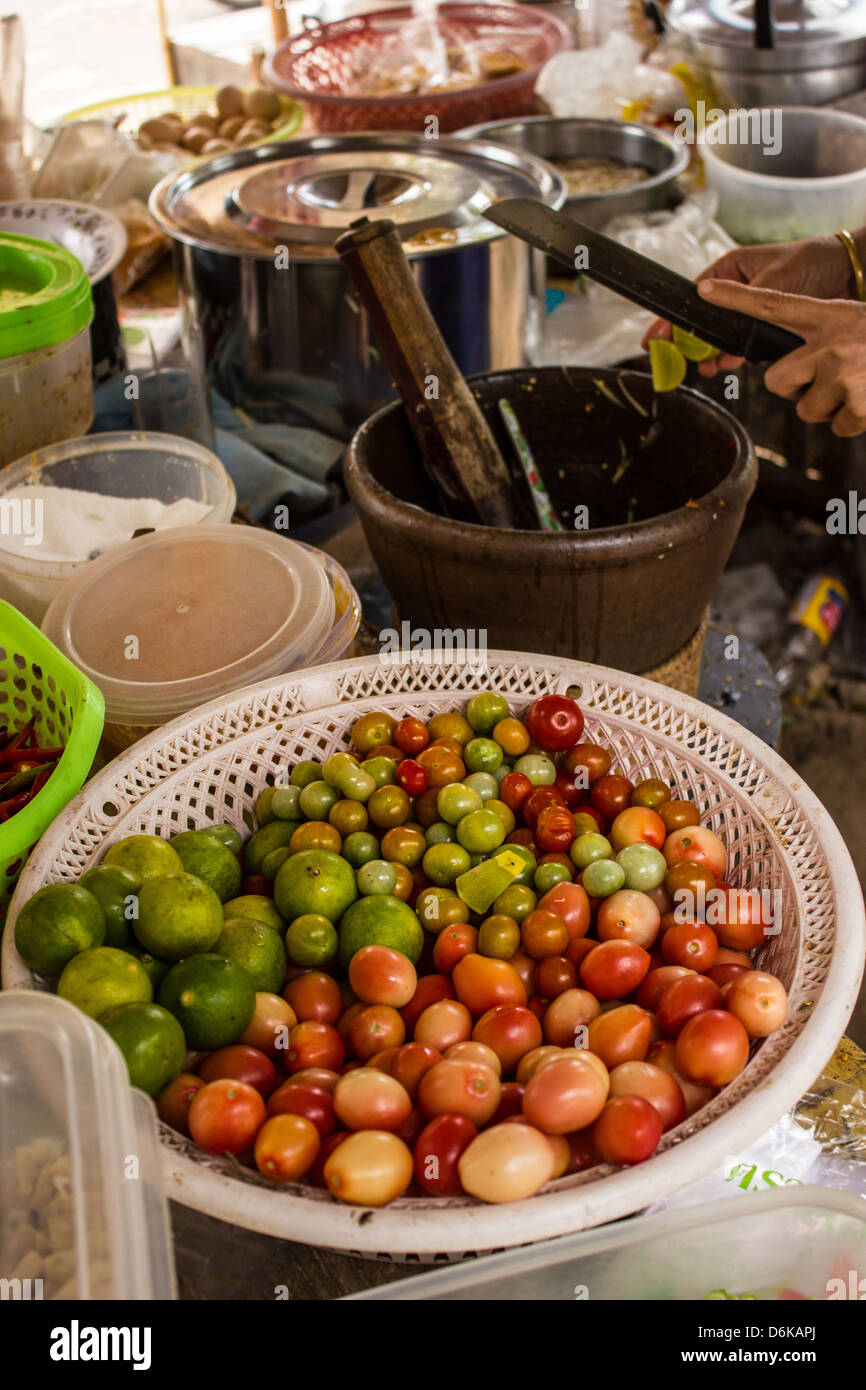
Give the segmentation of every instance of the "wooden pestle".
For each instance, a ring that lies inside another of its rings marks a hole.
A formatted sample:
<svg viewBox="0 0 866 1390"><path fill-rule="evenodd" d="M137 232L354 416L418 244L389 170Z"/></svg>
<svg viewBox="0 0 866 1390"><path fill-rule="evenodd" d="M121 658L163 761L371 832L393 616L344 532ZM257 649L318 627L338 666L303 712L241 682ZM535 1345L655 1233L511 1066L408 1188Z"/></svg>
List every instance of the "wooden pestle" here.
<svg viewBox="0 0 866 1390"><path fill-rule="evenodd" d="M510 529L518 525L511 475L480 408L457 366L418 287L394 222L387 219L372 221L362 217L337 239L336 248L367 312L381 350L404 403L406 413L427 470L446 499L471 509L483 525Z"/></svg>

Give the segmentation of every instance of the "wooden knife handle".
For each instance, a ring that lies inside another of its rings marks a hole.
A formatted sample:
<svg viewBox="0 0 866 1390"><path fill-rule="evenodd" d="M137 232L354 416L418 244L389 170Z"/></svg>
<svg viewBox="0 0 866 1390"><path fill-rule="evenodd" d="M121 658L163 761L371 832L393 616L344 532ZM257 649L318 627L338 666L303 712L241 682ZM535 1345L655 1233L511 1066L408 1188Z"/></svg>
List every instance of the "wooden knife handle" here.
<svg viewBox="0 0 866 1390"><path fill-rule="evenodd" d="M365 218L354 224L336 240L336 248L356 288L369 317L379 345L399 391L426 467L447 497L473 509L482 524L506 528L516 527L516 505L510 473L479 407L456 364L417 285L393 220L370 221Z"/></svg>

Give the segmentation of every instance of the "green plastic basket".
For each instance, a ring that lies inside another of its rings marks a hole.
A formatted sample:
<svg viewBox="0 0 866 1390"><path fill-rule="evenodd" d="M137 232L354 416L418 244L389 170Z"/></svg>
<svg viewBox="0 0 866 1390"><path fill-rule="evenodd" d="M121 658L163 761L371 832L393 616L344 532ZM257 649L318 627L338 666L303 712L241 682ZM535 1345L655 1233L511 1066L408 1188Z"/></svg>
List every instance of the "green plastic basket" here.
<svg viewBox="0 0 866 1390"><path fill-rule="evenodd" d="M19 730L34 717L38 741L43 746L64 746L64 752L52 775L30 803L0 826L0 917L2 921L20 873L32 848L60 811L80 791L91 768L104 724L104 701L101 693L34 625L9 604L0 599L0 725Z"/></svg>

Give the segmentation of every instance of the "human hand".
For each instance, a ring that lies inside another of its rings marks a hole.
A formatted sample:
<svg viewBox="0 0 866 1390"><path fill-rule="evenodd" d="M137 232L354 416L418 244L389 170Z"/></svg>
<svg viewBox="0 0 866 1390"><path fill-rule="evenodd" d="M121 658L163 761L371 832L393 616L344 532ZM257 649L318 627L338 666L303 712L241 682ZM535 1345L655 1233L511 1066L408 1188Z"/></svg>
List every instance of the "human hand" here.
<svg viewBox="0 0 866 1390"><path fill-rule="evenodd" d="M833 434L848 438L866 432L866 303L841 299L825 299L740 284L728 280L700 280L698 287L701 296L721 307L739 311L794 332L804 339L804 345L790 352L769 367L764 378L767 389L784 398L797 401L797 416L809 423L830 422Z"/></svg>
<svg viewBox="0 0 866 1390"><path fill-rule="evenodd" d="M729 281L739 284L783 291L790 295L811 297L817 299L845 299L853 288L851 268L846 249L834 235L792 242L734 248L718 259L699 276L699 281ZM744 359L724 353L698 365L701 376L712 377L719 372L733 372L742 365ZM651 338L670 338L671 324L659 318L649 327L641 345L646 348Z"/></svg>

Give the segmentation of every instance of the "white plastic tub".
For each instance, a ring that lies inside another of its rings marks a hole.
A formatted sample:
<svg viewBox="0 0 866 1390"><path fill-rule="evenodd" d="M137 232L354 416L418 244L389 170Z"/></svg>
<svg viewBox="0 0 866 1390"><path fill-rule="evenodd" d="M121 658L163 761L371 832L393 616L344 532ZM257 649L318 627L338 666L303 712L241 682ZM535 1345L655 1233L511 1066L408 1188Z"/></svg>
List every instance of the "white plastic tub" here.
<svg viewBox="0 0 866 1390"><path fill-rule="evenodd" d="M592 1232L564 1237L457 1265L441 1271L351 1295L348 1299L377 1300L501 1301L704 1300L709 1294L753 1295L766 1300L776 1299L785 1291L820 1300L847 1298L866 1275L866 1200L821 1187L805 1187L793 1192L788 1189L619 1222Z"/></svg>
<svg viewBox="0 0 866 1390"><path fill-rule="evenodd" d="M106 1032L75 1007L54 996L35 992L13 992L0 995L0 1279L12 1281L12 1298L138 1300L169 1299L176 1296L167 1202L162 1186L155 1106L145 1094L130 1088L123 1056Z"/></svg>
<svg viewBox="0 0 866 1390"><path fill-rule="evenodd" d="M236 502L234 485L216 454L185 438L152 432L142 433L122 431L69 440L25 455L0 473L0 501L23 488L39 488L44 514L52 504L41 492L41 488L73 489L106 497L156 499L166 505L187 497L207 507L199 522L211 524L230 522ZM89 562L87 555L68 561L42 558L39 544L19 546L16 553L7 549L0 529L0 595L38 625L61 588ZM129 540L133 532L117 537L117 542ZM44 516L43 531L53 519ZM57 507L66 506L59 494Z"/></svg>
<svg viewBox="0 0 866 1390"><path fill-rule="evenodd" d="M866 223L866 120L846 113L807 107L785 107L758 112L731 113L712 123L699 139L708 187L718 195L717 221L740 243L769 243L832 233L841 228L855 229ZM760 143L758 117L763 118L765 141ZM778 153L764 152L777 138Z"/></svg>

